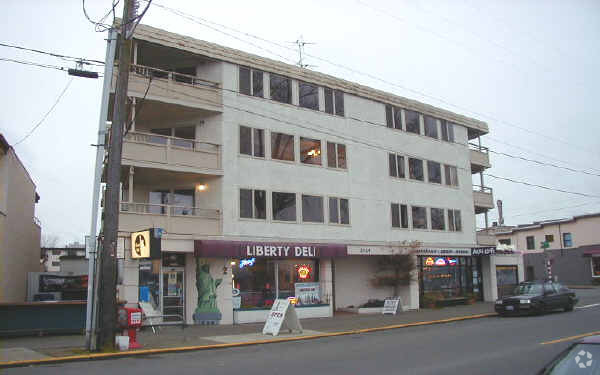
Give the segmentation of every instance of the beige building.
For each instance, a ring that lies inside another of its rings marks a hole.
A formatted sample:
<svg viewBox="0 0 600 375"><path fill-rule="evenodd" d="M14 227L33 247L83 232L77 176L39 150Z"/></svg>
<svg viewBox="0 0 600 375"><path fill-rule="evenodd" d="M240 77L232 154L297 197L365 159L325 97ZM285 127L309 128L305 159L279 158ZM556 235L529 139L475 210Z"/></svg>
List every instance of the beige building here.
<svg viewBox="0 0 600 375"><path fill-rule="evenodd" d="M304 306L298 309L301 317L331 316L336 308L351 308L392 295L392 289L372 286L380 256L405 252L414 256L418 277L399 291L406 308L417 309L426 298L495 300L496 296L496 263L518 264L518 259L496 257L492 248L482 252L475 232L476 216L494 208L492 191L480 179L475 187L471 177L490 167L489 155L480 138L489 132L485 122L331 76L140 24L135 30L128 95L131 99L131 125L124 140L122 158L122 190L119 220L119 253L123 256L118 297L134 304L139 302L166 315L168 320L202 324L263 321L274 298L300 296ZM136 254L149 240L136 236L132 247L132 233L160 227L162 256L152 260ZM114 71L110 96L114 95L116 75Z"/></svg>
<svg viewBox="0 0 600 375"><path fill-rule="evenodd" d="M35 216L35 205L39 199L34 182L14 151L14 150L0 133L0 302L22 302L26 300L27 278L27 273L40 271L40 244L41 226L39 221Z"/></svg>
<svg viewBox="0 0 600 375"><path fill-rule="evenodd" d="M600 213L593 213L562 219L549 220L514 226L492 227L488 232L496 237L499 244L511 245L524 254L525 271L527 279L540 279L545 277L544 255L550 263L552 276L563 282L571 284L589 284L594 279L600 279ZM547 243L546 251L542 248L542 243Z"/></svg>

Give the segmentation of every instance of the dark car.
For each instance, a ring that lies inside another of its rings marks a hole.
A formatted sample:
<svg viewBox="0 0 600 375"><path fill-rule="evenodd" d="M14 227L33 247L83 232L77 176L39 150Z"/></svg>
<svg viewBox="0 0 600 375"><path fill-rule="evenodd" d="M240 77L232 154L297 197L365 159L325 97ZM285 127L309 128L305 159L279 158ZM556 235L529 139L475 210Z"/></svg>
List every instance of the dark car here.
<svg viewBox="0 0 600 375"><path fill-rule="evenodd" d="M523 282L518 284L511 296L506 296L496 301L495 306L495 311L502 315L517 314L538 314L558 309L563 309L566 311L572 311L578 300L574 292L558 283L550 281L544 282L538 280L533 282Z"/></svg>
<svg viewBox="0 0 600 375"><path fill-rule="evenodd" d="M586 337L574 343L556 357L547 365L543 369L538 372L538 375L561 375L578 374L581 370L585 370L582 374L600 374L600 335Z"/></svg>

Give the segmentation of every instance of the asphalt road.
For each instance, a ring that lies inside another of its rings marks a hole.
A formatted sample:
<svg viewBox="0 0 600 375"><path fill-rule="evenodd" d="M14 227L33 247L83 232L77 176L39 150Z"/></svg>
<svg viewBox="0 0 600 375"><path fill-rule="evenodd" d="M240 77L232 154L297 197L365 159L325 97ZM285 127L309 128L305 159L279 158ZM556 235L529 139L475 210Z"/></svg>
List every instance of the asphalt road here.
<svg viewBox="0 0 600 375"><path fill-rule="evenodd" d="M8 374L132 374L242 374L246 375L283 374L370 374L534 374L547 362L567 346L571 341L542 345L545 342L600 330L600 306L592 306L565 313L553 313L540 316L503 318L497 317L464 321L448 324L425 326L356 335L333 337L315 340L195 352L156 355L100 361L83 362L9 369L3 370ZM580 307L600 301L594 298L598 292L582 292Z"/></svg>

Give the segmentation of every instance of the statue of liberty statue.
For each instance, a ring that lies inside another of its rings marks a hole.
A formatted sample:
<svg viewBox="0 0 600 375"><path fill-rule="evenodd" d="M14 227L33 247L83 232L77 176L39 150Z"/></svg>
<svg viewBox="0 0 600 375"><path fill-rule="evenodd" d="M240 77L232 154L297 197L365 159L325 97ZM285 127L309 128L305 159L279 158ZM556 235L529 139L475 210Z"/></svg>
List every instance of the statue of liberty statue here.
<svg viewBox="0 0 600 375"><path fill-rule="evenodd" d="M210 273L210 267L208 263L202 263L200 257L196 257L196 284L198 295L198 303L193 316L194 321L198 324L209 325L217 324L221 319L222 315L217 306L217 288L222 282L222 278L214 280Z"/></svg>

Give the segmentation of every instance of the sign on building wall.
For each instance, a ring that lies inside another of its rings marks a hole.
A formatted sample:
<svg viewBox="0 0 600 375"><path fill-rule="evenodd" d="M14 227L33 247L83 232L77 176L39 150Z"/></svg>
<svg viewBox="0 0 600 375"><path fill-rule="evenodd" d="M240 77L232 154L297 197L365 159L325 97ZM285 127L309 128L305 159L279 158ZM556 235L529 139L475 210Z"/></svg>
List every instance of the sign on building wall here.
<svg viewBox="0 0 600 375"><path fill-rule="evenodd" d="M421 256L427 256L431 255L436 256L471 256L472 254L470 247L469 249L419 249L415 250L414 254Z"/></svg>
<svg viewBox="0 0 600 375"><path fill-rule="evenodd" d="M133 259L148 258L150 257L150 230L139 232L133 232L131 235L131 256Z"/></svg>
<svg viewBox="0 0 600 375"><path fill-rule="evenodd" d="M263 329L263 334L270 334L274 336L277 336L282 328L288 329L290 333L295 330L301 333L302 331L302 327L300 323L295 309L288 299L277 299L271 308Z"/></svg>
<svg viewBox="0 0 600 375"><path fill-rule="evenodd" d="M307 282L308 283L295 283L295 296L298 300L297 305L311 305L320 303L320 284Z"/></svg>

